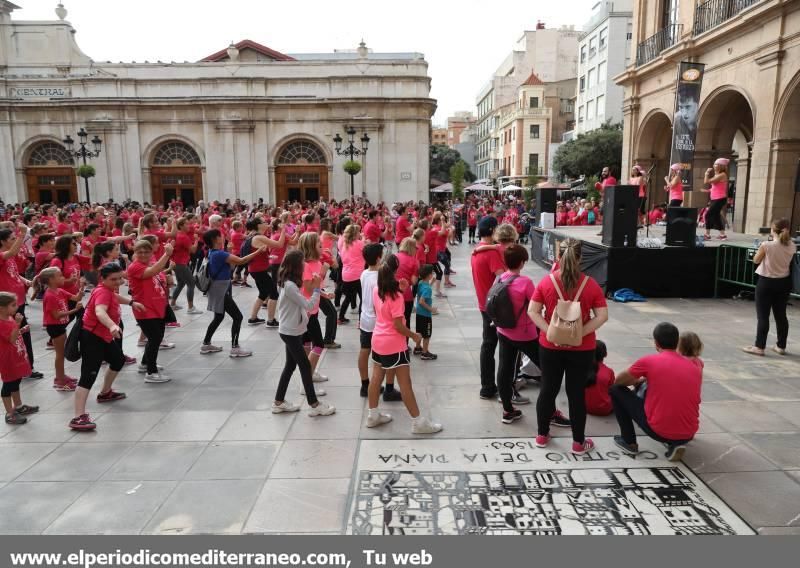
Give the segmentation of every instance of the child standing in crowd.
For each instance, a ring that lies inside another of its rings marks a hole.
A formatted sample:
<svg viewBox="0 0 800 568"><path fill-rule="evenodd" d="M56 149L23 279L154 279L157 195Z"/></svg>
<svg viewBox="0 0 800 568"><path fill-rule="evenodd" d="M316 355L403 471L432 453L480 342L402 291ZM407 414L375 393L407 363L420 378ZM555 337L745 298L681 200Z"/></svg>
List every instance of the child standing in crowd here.
<svg viewBox="0 0 800 568"><path fill-rule="evenodd" d="M586 409L588 414L598 416L605 416L610 415L613 411L613 406L609 392L610 387L614 384L615 378L614 371L604 364L604 360L607 356L607 349L606 344L602 341L596 340L595 359L594 365L589 374L585 391Z"/></svg>
<svg viewBox="0 0 800 568"><path fill-rule="evenodd" d="M318 401L313 382L311 364L304 348L303 339L306 333L309 319L309 311L318 305L321 292L320 285L322 279L319 273L311 278L312 293L307 298L300 292L303 285L304 257L300 250L292 250L285 254L278 276L278 285L281 291L278 304L279 335L285 346L285 363L279 382L272 408L272 413L298 412L300 406L284 400L294 369L299 368L306 398L310 408L308 415L312 417L319 416L328 416L335 413L335 407Z"/></svg>
<svg viewBox="0 0 800 568"><path fill-rule="evenodd" d="M688 359L700 369L702 374L704 367L704 363L700 356L701 356L703 349L703 343L697 334L693 332L684 332L680 334L678 348L678 353L679 353Z"/></svg>
<svg viewBox="0 0 800 568"><path fill-rule="evenodd" d="M55 349L55 377L53 383L53 388L59 391L73 392L77 385L77 380L65 374L64 364L64 354L66 338L66 329L73 316L83 309L81 301L84 292L83 287L79 289L78 294L74 295L63 289L64 277L59 268L51 267L40 271L38 278L40 283L45 290L43 298L43 323ZM68 302L72 302L72 308Z"/></svg>
<svg viewBox="0 0 800 568"><path fill-rule="evenodd" d="M432 333L432 315L438 313L438 309L433 306L433 290L432 285L435 275L433 268L429 263L420 268L416 297L417 301L416 306L416 332L421 336L421 346L418 342L414 349L414 355L420 355L421 360L437 360L437 355L430 352L429 348L430 340Z"/></svg>
<svg viewBox="0 0 800 568"><path fill-rule="evenodd" d="M404 303L400 284L394 276L400 261L391 254L379 269L377 286L373 293L373 303L375 307L376 321L372 337L372 358L374 363L372 376L368 390L368 403L369 409L366 425L369 429L392 421L391 415L380 413L378 407L383 371L387 378L396 376L404 403L412 419L412 434L433 434L442 430L442 425L421 416L412 387L406 337L418 344L421 340L419 335L406 328L404 314Z"/></svg>
<svg viewBox="0 0 800 568"><path fill-rule="evenodd" d="M383 249L381 245L373 243L364 247L363 256L368 268L362 272L360 279L362 290L362 308L359 321L360 341L360 348L358 360L358 364L361 381L360 395L367 398L370 380L369 369L369 358L371 350L373 332L376 321L375 307L373 303L373 292L377 287L378 270L382 259ZM388 380L382 396L385 402L403 400L400 391L395 389L394 377ZM381 381L385 372L381 369L376 371L381 375Z"/></svg>
<svg viewBox="0 0 800 568"><path fill-rule="evenodd" d="M38 412L39 407L22 404L19 391L22 378L29 376L31 369L22 335L28 331L28 326L22 325L24 317L21 313L17 313L17 295L9 292L0 292L0 372L2 376L2 400L5 410L5 423L12 425L20 425L27 422L26 416Z"/></svg>
<svg viewBox="0 0 800 568"><path fill-rule="evenodd" d="M319 277L320 282L324 282L329 266L321 262L321 245L318 234L314 232L305 232L299 237L298 247L304 254L304 264L301 291L306 298L311 298L314 288L320 288L319 282L314 287L314 280ZM311 365L313 382L326 382L329 378L317 372L316 368L324 347L324 340L319 319L319 301L309 311L306 333L304 337L304 345ZM332 299L333 296L321 291L320 298L327 297Z"/></svg>

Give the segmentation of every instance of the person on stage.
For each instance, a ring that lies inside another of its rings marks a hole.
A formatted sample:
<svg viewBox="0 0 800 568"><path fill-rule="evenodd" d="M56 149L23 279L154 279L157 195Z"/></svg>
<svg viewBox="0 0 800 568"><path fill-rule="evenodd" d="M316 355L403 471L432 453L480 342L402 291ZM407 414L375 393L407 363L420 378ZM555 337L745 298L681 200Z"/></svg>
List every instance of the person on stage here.
<svg viewBox="0 0 800 568"><path fill-rule="evenodd" d="M705 231L704 240L711 240L711 229L719 230L719 239L724 240L728 238L725 232L725 225L722 218L722 210L726 204L728 191L728 168L729 160L726 158L718 158L714 163L712 168L708 168L704 175L704 184L710 185L710 189L700 189L704 192L710 193L710 203L706 214Z"/></svg>
<svg viewBox="0 0 800 568"><path fill-rule="evenodd" d="M639 197L640 201L639 214L639 225L643 225L646 212L647 190L647 182L645 176L646 174L644 169L640 165L636 164L632 168L630 177L628 181L629 185L639 186Z"/></svg>
<svg viewBox="0 0 800 568"><path fill-rule="evenodd" d="M601 205L604 192L607 187L616 186L618 183L617 179L614 177L612 167L607 166L603 168L600 177L600 181L595 183L595 188L601 193ZM602 228L598 235L602 237Z"/></svg>
<svg viewBox="0 0 800 568"><path fill-rule="evenodd" d="M666 183L664 190L669 194L669 202L668 207L680 207L683 202L683 187L681 175L682 167L681 163L675 163L670 166L669 174L664 178Z"/></svg>

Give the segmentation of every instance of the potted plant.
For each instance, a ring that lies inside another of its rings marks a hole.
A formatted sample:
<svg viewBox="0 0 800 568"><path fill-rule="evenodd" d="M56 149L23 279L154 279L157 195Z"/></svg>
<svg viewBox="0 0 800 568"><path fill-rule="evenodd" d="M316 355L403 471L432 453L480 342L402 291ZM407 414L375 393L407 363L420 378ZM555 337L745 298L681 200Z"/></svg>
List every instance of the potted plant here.
<svg viewBox="0 0 800 568"><path fill-rule="evenodd" d="M96 175L96 171L93 165L84 164L78 167L77 170L77 175L85 179L93 177Z"/></svg>
<svg viewBox="0 0 800 568"><path fill-rule="evenodd" d="M347 174L352 175L356 175L361 171L362 167L361 163L357 161L353 160L349 160L344 163L344 170Z"/></svg>

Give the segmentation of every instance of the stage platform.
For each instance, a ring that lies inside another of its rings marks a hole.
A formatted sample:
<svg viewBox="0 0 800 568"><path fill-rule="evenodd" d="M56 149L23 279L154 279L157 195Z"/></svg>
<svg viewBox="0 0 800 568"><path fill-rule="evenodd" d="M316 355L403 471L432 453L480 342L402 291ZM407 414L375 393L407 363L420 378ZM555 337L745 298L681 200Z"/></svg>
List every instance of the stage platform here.
<svg viewBox="0 0 800 568"><path fill-rule="evenodd" d="M646 297L683 297L687 298L714 297L714 291L717 248L722 244L746 247L752 247L758 236L729 232L727 240L714 239L705 242L703 247L666 247L658 249L632 247L611 247L601 244L600 226L584 226L580 227L558 227L549 230L534 228L531 233L531 247L532 259L542 267L549 268L554 260L556 242L571 237L583 241L582 270L598 281L608 294L622 288L630 288ZM666 226L650 226L649 237L665 241ZM644 228L638 232L637 240L641 241L648 234ZM705 232L700 228L697 233L701 237Z"/></svg>

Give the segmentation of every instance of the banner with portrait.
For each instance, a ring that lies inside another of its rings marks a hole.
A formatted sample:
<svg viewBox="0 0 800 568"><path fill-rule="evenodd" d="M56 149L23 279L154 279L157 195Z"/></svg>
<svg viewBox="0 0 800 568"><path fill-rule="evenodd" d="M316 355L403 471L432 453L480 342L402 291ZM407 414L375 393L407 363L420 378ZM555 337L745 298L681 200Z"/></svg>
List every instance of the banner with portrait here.
<svg viewBox="0 0 800 568"><path fill-rule="evenodd" d="M673 118L673 126L670 164L679 163L683 168L681 174L684 190L689 192L692 188L692 169L694 157L698 115L703 74L705 65L700 63L686 62L681 62L679 66L675 105L675 112Z"/></svg>

